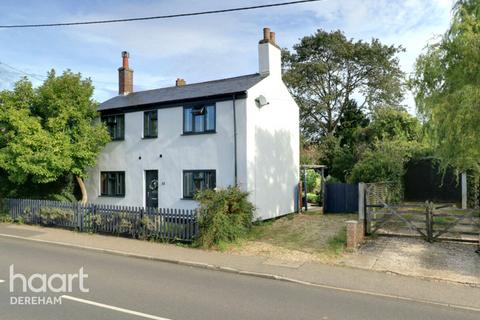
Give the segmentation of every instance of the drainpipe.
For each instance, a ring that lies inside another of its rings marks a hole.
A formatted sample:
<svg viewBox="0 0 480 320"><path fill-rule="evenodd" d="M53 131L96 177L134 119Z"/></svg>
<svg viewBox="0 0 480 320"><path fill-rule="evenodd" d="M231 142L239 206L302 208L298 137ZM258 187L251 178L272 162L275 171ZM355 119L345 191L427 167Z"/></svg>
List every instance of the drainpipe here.
<svg viewBox="0 0 480 320"><path fill-rule="evenodd" d="M237 165L237 134L236 115L236 99L235 94L232 95L233 107L233 120L234 140L234 184L236 188L238 185Z"/></svg>

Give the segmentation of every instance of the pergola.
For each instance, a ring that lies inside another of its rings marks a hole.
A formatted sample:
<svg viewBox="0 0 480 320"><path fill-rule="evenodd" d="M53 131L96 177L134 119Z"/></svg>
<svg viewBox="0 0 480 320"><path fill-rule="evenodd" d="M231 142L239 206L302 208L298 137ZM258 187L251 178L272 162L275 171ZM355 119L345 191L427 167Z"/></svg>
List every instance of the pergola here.
<svg viewBox="0 0 480 320"><path fill-rule="evenodd" d="M303 175L303 190L302 195L303 201L302 201L304 205L303 206L299 206L299 210L300 212L302 207L304 207L306 212L308 210L307 193L307 170L310 169L320 172L322 179L323 182L325 177L324 174L327 167L326 165L322 165L310 164L309 165L305 164L300 166L300 172L302 177Z"/></svg>

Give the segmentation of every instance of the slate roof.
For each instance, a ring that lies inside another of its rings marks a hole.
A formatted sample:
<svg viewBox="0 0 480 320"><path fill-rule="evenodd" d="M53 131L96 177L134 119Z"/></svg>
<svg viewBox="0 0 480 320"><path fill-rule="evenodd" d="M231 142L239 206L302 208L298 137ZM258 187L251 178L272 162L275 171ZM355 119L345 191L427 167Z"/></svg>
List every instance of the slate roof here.
<svg viewBox="0 0 480 320"><path fill-rule="evenodd" d="M145 105L159 103L157 104L179 102L183 100L188 100L200 98L205 98L237 93L243 93L266 77L256 73L253 74L230 78L191 84L180 87L175 86L144 91L134 92L124 96L116 96L100 104L98 110L100 111Z"/></svg>

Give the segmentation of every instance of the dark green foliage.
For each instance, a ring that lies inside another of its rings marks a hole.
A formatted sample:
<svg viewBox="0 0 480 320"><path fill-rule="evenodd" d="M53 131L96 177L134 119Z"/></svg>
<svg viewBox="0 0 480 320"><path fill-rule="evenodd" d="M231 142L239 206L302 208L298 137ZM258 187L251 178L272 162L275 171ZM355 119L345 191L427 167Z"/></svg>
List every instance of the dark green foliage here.
<svg viewBox="0 0 480 320"><path fill-rule="evenodd" d="M340 118L338 127L334 134L339 139L340 146L352 148L359 143L358 142L362 140L362 128L365 128L369 125L370 121L362 110L358 106L357 101L351 100L346 106L344 111Z"/></svg>
<svg viewBox="0 0 480 320"><path fill-rule="evenodd" d="M293 52L283 51L284 80L300 107L300 113L301 133L308 142L317 142L323 137L333 134L337 130L343 115L351 106L353 96L359 96L360 104L359 109L372 109L379 105L398 105L403 95L403 79L404 75L399 66L398 53L404 50L400 47L383 45L378 39L373 39L369 42L357 41L348 38L340 31L329 32L319 29L315 34L303 37L293 48Z"/></svg>
<svg viewBox="0 0 480 320"><path fill-rule="evenodd" d="M394 143L384 143L375 150L371 150L367 151L359 162L355 164L350 177L350 182L364 182L368 183L373 182L396 181L401 181L405 172L404 169L404 165L407 159L407 156L403 150L395 147Z"/></svg>
<svg viewBox="0 0 480 320"><path fill-rule="evenodd" d="M24 183L17 184L10 181L5 173L0 170L0 197L9 198L27 198L38 199L53 200L65 202L75 202L79 194L77 186L72 175L62 176L55 181L47 183L36 183L29 179Z"/></svg>
<svg viewBox="0 0 480 320"><path fill-rule="evenodd" d="M401 108L383 107L376 109L372 116L372 121L368 129L369 138L381 140L384 139L398 139L408 141L419 141L421 134L421 125L418 119L409 114L407 111Z"/></svg>
<svg viewBox="0 0 480 320"><path fill-rule="evenodd" d="M242 191L237 187L230 187L226 189L212 190L208 189L200 191L196 194L195 198L200 204L200 216L199 221L200 235L197 241L200 246L208 248L226 242L231 242L239 239L245 236L251 228L254 215L254 207L248 200L248 193Z"/></svg>
<svg viewBox="0 0 480 320"><path fill-rule="evenodd" d="M0 162L0 180L8 179L9 189L5 190L5 186L0 187L0 193L16 196L35 196L37 192L41 198L60 199L71 199L72 189L56 185L64 179L69 180L72 175L83 179L87 168L94 165L98 154L109 139L108 130L98 121L97 104L92 98L93 86L89 79L82 79L80 75L67 70L58 77L53 70L48 73L47 79L39 88L33 88L31 82L26 79L19 80L12 91L6 90L0 92ZM25 194L28 188L32 188L32 194ZM48 195L44 190L52 190Z"/></svg>

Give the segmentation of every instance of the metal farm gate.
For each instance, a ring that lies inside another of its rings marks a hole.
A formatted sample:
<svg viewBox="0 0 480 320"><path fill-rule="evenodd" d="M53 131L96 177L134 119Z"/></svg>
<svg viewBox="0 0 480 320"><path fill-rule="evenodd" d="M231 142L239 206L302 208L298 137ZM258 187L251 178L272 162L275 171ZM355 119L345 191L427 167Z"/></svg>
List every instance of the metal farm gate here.
<svg viewBox="0 0 480 320"><path fill-rule="evenodd" d="M423 237L426 241L433 242L439 240L451 240L471 242L478 242L480 233L480 210L460 209L453 204L436 204L430 201L420 202L403 202L403 195L400 187L390 183L370 183L365 185L365 233L368 235L385 235L406 236Z"/></svg>

